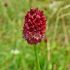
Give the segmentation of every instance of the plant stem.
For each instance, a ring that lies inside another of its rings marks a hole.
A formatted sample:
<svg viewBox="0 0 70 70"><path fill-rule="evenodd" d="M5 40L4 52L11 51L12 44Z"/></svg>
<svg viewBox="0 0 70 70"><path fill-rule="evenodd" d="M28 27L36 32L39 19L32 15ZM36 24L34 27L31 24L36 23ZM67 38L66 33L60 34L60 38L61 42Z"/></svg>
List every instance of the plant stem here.
<svg viewBox="0 0 70 70"><path fill-rule="evenodd" d="M30 8L32 7L32 0L29 0Z"/></svg>
<svg viewBox="0 0 70 70"><path fill-rule="evenodd" d="M38 55L37 50L37 46L35 44L34 46L35 58L36 70L40 70L40 65Z"/></svg>
<svg viewBox="0 0 70 70"><path fill-rule="evenodd" d="M51 57L51 50L50 45L50 41L48 41L47 46L47 55L48 65L48 69L46 70L52 70L52 66Z"/></svg>

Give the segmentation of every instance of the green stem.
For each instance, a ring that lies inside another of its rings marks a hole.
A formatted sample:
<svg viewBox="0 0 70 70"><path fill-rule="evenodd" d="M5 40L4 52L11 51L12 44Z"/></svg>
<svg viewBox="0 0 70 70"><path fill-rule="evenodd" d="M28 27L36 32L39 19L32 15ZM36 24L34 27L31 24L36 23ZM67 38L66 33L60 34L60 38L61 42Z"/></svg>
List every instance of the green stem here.
<svg viewBox="0 0 70 70"><path fill-rule="evenodd" d="M29 0L30 8L32 7L32 0Z"/></svg>
<svg viewBox="0 0 70 70"><path fill-rule="evenodd" d="M35 44L34 48L35 56L36 68L36 70L40 70L40 65L38 55L37 50L37 46Z"/></svg>
<svg viewBox="0 0 70 70"><path fill-rule="evenodd" d="M48 65L48 70L52 70L52 66L51 59L51 53L50 42L48 41L47 47L47 51L48 55L47 53Z"/></svg>

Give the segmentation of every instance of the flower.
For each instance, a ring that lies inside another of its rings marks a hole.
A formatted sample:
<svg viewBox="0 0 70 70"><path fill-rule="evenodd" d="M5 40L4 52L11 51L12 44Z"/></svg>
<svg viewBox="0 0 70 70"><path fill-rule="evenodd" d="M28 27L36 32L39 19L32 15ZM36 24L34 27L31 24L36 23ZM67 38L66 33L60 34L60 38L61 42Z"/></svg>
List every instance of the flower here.
<svg viewBox="0 0 70 70"><path fill-rule="evenodd" d="M63 1L51 1L53 2L48 5L49 9L53 10L52 11L52 12L56 12L61 5L62 5Z"/></svg>
<svg viewBox="0 0 70 70"><path fill-rule="evenodd" d="M16 55L20 53L21 52L17 49L12 49L11 52L12 54Z"/></svg>
<svg viewBox="0 0 70 70"><path fill-rule="evenodd" d="M33 8L35 9L30 9L30 11L28 11L25 17L25 21L23 29L24 38L26 39L29 44L37 44L38 43L44 38L46 30L46 18L43 12L44 11L42 11L37 8Z"/></svg>

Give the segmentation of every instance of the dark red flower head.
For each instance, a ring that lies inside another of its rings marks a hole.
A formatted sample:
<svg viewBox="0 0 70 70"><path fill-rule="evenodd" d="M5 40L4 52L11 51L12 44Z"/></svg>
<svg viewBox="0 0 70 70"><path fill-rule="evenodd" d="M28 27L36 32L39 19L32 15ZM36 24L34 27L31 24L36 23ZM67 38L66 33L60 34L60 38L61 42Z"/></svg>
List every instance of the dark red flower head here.
<svg viewBox="0 0 70 70"><path fill-rule="evenodd" d="M44 14L43 15L43 11L42 11L37 8L36 9L32 9L29 11L28 12L25 17L25 23L23 29L24 37L27 41L28 43L33 44L37 44L39 42L44 38L46 30L46 18Z"/></svg>

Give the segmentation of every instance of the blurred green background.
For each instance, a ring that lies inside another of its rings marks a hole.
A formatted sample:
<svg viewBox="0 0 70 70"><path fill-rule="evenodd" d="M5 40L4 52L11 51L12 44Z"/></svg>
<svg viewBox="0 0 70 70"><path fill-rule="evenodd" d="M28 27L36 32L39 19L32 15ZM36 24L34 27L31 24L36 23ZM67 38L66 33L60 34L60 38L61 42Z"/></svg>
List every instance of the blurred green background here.
<svg viewBox="0 0 70 70"><path fill-rule="evenodd" d="M31 7L38 8L44 11L45 14L47 19L47 26L46 26L47 28L46 35L48 39L47 43L46 41L45 43L44 41L37 45L38 59L39 57L40 62L41 70L70 70L70 0L0 0L0 70L36 70L35 67L34 63L35 63L34 47L33 46L28 44L22 37L23 36L22 32L24 23L24 17L27 12Z"/></svg>

